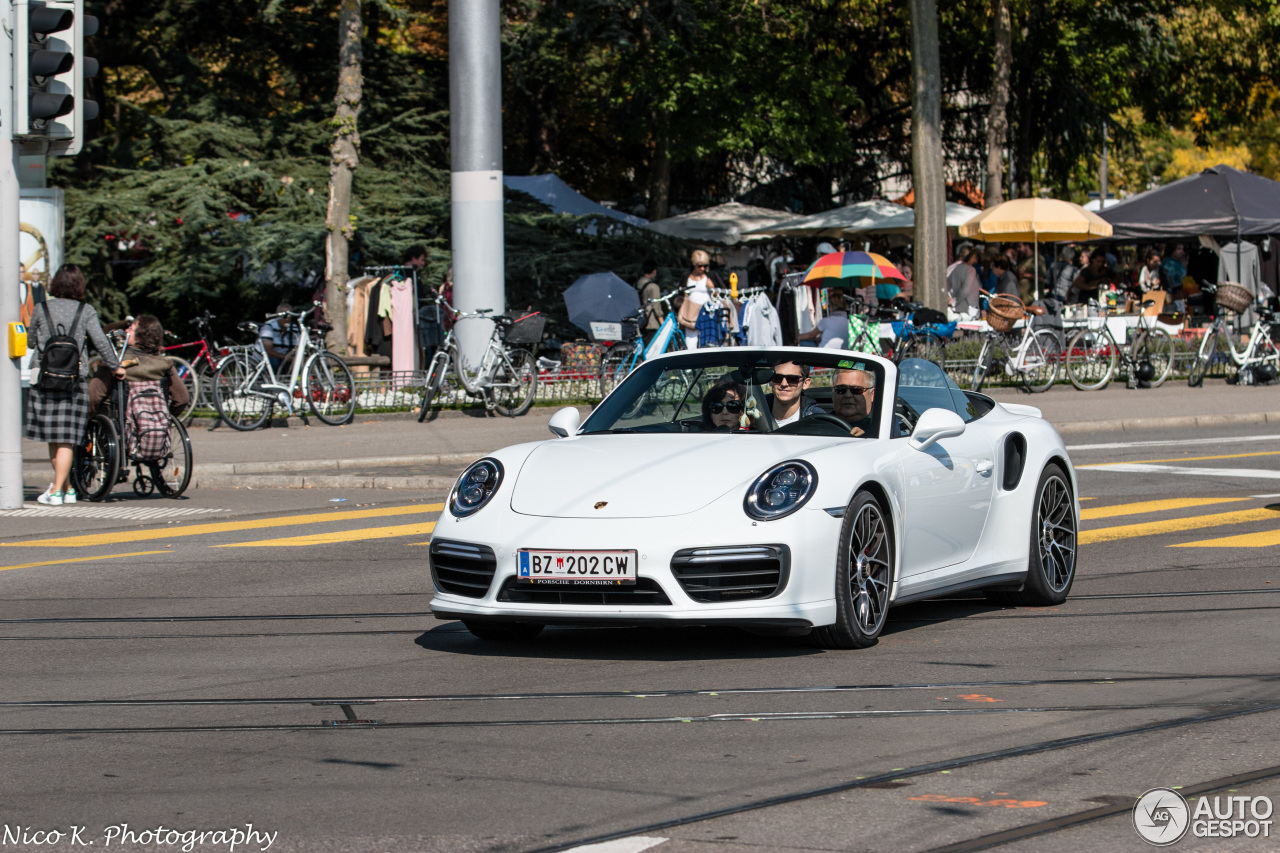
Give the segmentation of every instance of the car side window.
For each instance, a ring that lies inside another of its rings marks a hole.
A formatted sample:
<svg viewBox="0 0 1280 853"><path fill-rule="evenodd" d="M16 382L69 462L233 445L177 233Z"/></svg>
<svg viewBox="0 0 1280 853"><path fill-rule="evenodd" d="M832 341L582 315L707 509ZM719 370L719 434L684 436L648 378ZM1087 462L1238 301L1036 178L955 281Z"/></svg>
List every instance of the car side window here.
<svg viewBox="0 0 1280 853"><path fill-rule="evenodd" d="M912 432L921 414L929 408L940 408L957 413L966 423L976 418L976 409L970 407L965 395L937 364L921 359L906 359L899 365L898 386L894 409L894 437L904 437Z"/></svg>

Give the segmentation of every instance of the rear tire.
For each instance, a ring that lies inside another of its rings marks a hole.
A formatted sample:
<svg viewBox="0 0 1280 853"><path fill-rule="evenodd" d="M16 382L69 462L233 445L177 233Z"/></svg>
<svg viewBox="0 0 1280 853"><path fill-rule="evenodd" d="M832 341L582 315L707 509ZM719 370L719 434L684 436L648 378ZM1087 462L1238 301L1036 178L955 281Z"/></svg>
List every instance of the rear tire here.
<svg viewBox="0 0 1280 853"><path fill-rule="evenodd" d="M464 621L465 628L476 637L487 641L510 642L533 639L542 631L545 626L540 624L513 622L491 621Z"/></svg>
<svg viewBox="0 0 1280 853"><path fill-rule="evenodd" d="M1174 349L1172 339L1163 329L1152 329L1147 332L1140 347L1135 347L1132 354L1135 364L1145 361L1150 362L1156 373L1149 383L1149 388L1156 388L1163 384L1171 374L1174 356Z"/></svg>
<svg viewBox="0 0 1280 853"><path fill-rule="evenodd" d="M192 471L193 455L191 442L185 426L177 418L170 417L170 433L172 457L164 463L150 463L149 467L151 478L161 495L168 498L176 498L181 496L189 486Z"/></svg>
<svg viewBox="0 0 1280 853"><path fill-rule="evenodd" d="M1075 514L1075 500L1067 476L1059 465L1052 463L1046 466L1037 485L1030 535L1030 550L1027 576L1022 591L986 590L986 597L996 603L1019 606L1052 606L1062 604L1066 599L1074 580L1077 549L1077 524Z"/></svg>
<svg viewBox="0 0 1280 853"><path fill-rule="evenodd" d="M1077 389L1085 391L1099 390L1110 382L1117 363L1117 347L1112 337L1103 331L1085 328L1076 333L1068 343L1065 360L1068 377Z"/></svg>
<svg viewBox="0 0 1280 853"><path fill-rule="evenodd" d="M894 559L894 541L891 518L871 493L863 491L857 493L843 515L835 574L836 624L814 628L810 635L813 642L822 648L841 649L867 648L876 644L887 620Z"/></svg>

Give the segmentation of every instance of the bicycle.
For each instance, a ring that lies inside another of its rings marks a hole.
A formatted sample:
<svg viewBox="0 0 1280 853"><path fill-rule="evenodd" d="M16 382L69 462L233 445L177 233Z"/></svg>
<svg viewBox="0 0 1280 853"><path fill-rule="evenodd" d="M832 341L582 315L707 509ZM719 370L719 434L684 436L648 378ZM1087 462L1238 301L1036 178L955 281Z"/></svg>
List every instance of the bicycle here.
<svg viewBox="0 0 1280 853"><path fill-rule="evenodd" d="M1228 354L1237 367L1237 384L1255 384L1259 381L1270 381L1280 375L1280 352L1273 338L1272 327L1277 321L1277 314L1263 307L1253 305L1253 296L1246 288L1229 282L1218 285L1202 282L1201 290L1215 295L1218 304L1237 314L1242 314L1251 307L1256 307L1258 316L1243 352L1237 351L1235 338L1223 314L1215 316L1211 325L1205 332L1188 378L1189 387L1200 387L1211 364L1219 358L1225 359ZM1225 342L1225 352L1220 346Z"/></svg>
<svg viewBox="0 0 1280 853"><path fill-rule="evenodd" d="M481 399L487 409L509 417L521 416L531 408L536 392L538 370L533 353L529 350L508 346L512 343L536 343L540 341L546 319L539 312L516 318L505 314L488 318L494 309L481 309L470 313L459 312L440 294L434 301L451 314L456 321L471 319L492 319L495 324L479 366L474 374L467 369L453 327L448 331L442 344L434 355L429 366L418 421L423 422L427 419L432 402L439 397L444 384L451 371L467 394Z"/></svg>
<svg viewBox="0 0 1280 853"><path fill-rule="evenodd" d="M91 502L103 501L118 483L127 482L130 475L123 469L131 463L134 467L133 491L143 497L155 491L168 498L179 498L189 486L192 468L193 452L189 436L181 420L168 412L171 456L160 460L138 460L131 456L125 440L127 433L126 419L129 382L117 381L111 396L103 404L102 411L90 415L83 440L73 449L72 478L78 493ZM163 384L167 404L167 381Z"/></svg>
<svg viewBox="0 0 1280 853"><path fill-rule="evenodd" d="M304 320L323 304L316 302L310 309L268 315L268 319L278 319L298 325L298 345L290 357L291 369L286 384L278 378L260 338L244 353L223 359L215 370L212 385L215 407L221 419L234 429L245 431L256 429L269 418L277 404L291 414L295 414L294 399L304 398L312 413L324 424L340 426L353 420L356 402L354 379L348 366L339 355L321 348L321 344L314 342Z"/></svg>
<svg viewBox="0 0 1280 853"><path fill-rule="evenodd" d="M901 330L892 353L892 358L896 364L907 358L918 358L930 361L945 369L947 343L951 338L957 326L956 322L946 322L945 315L940 315L943 320L916 325L917 313L925 307L919 303L909 302L902 305L905 316L901 322Z"/></svg>
<svg viewBox="0 0 1280 853"><path fill-rule="evenodd" d="M189 387L193 386L191 410L205 403L205 389L211 388L212 376L219 363L233 351L229 348L221 346L210 338L209 329L216 316L207 311L192 321L199 335L198 340L168 345L163 349L167 352L199 346L199 350L194 357L185 363L189 364L193 371L194 382ZM166 332L167 337L177 338L173 333ZM169 356L176 360L178 356Z"/></svg>
<svg viewBox="0 0 1280 853"><path fill-rule="evenodd" d="M990 294L982 290L982 295L988 298L987 319L990 330L980 333L984 340L974 370L970 385L972 391L979 392L996 364L1001 362L1005 375L1020 377L1022 384L1029 392L1038 393L1048 390L1056 379L1059 367L1060 353L1057 336L1049 329L1033 329L1030 317L1042 315L1045 310L1038 306L1026 306L1018 297ZM1018 322L1023 324L1021 332L1014 331Z"/></svg>
<svg viewBox="0 0 1280 853"><path fill-rule="evenodd" d="M655 355L688 349L687 340L677 321L677 314L672 307L671 300L680 293L689 293L690 287L676 289L649 301L649 304L663 304L667 310L664 320L647 346L644 341L641 329L645 313L643 309L636 317L634 335L623 335L631 340L615 344L602 357L599 378L600 391L602 399L642 362ZM625 323L623 331L630 331L630 323Z"/></svg>
<svg viewBox="0 0 1280 853"><path fill-rule="evenodd" d="M1065 360L1068 378L1077 389L1086 391L1099 390L1110 382L1119 358L1123 358L1130 388L1145 385L1152 388L1158 387L1166 381L1172 370L1174 352L1172 338L1163 330L1155 326L1156 318L1139 315L1138 323L1125 346L1118 344L1105 321L1105 314L1098 308L1099 318L1097 327L1087 325L1078 331L1068 342ZM1151 299L1142 303L1144 309L1156 304ZM1096 301L1090 299L1090 307L1097 308Z"/></svg>

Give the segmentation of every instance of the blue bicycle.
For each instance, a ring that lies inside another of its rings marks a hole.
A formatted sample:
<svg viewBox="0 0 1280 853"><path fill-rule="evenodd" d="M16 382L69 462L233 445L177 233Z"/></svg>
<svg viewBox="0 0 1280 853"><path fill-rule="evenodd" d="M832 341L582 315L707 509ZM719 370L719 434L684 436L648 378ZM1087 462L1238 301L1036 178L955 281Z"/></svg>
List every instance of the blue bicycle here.
<svg viewBox="0 0 1280 853"><path fill-rule="evenodd" d="M677 322L677 316L671 305L671 300L685 289L677 289L650 301L655 304L660 303L666 307L666 316L649 344L645 345L641 329L643 325L645 310L641 310L633 321L624 323L624 340L614 343L602 357L599 381L601 398L607 396L615 386L641 363L651 357L664 353L688 349L687 341Z"/></svg>

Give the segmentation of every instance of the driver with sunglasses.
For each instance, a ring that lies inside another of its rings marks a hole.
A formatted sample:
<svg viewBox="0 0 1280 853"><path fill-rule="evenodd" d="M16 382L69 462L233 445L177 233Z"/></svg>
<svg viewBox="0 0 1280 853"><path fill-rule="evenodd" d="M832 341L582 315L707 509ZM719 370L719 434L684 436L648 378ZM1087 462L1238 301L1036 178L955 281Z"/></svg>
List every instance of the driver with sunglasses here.
<svg viewBox="0 0 1280 853"><path fill-rule="evenodd" d="M875 376L867 371L856 369L840 369L835 375L833 391L833 409L836 416L852 425L851 435L858 437L866 436L874 431L871 414L871 410L875 394Z"/></svg>
<svg viewBox="0 0 1280 853"><path fill-rule="evenodd" d="M826 414L825 410L813 400L802 393L810 386L810 366L789 362L774 364L774 374L771 380L772 392L767 398L775 421L778 427L786 426L810 415Z"/></svg>

